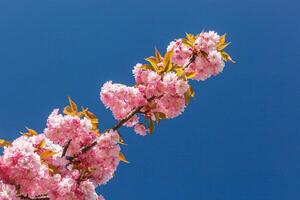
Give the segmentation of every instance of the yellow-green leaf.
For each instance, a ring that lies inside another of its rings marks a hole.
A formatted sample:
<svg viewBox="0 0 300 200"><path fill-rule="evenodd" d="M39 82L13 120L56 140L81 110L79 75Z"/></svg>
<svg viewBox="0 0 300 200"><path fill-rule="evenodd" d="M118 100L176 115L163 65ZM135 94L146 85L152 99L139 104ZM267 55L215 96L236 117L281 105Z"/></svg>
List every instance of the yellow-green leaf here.
<svg viewBox="0 0 300 200"><path fill-rule="evenodd" d="M192 47L193 47L193 43L187 39L183 38L185 39L182 39L182 43L187 46Z"/></svg>
<svg viewBox="0 0 300 200"><path fill-rule="evenodd" d="M93 130L97 130L98 128L99 123L98 119L95 114L91 112L87 109L83 110L85 111L82 111L85 117L90 120L93 127Z"/></svg>
<svg viewBox="0 0 300 200"><path fill-rule="evenodd" d="M190 95L190 96L194 97L195 95L195 93L191 85L189 89Z"/></svg>
<svg viewBox="0 0 300 200"><path fill-rule="evenodd" d="M44 138L37 146L38 150L39 149L43 148L46 144L46 142Z"/></svg>
<svg viewBox="0 0 300 200"><path fill-rule="evenodd" d="M164 67L164 71L168 72L171 71L172 71L172 61L171 60L167 60Z"/></svg>
<svg viewBox="0 0 300 200"><path fill-rule="evenodd" d="M85 117L91 120L96 119L97 119L96 115L87 109L86 109L84 113Z"/></svg>
<svg viewBox="0 0 300 200"><path fill-rule="evenodd" d="M184 94L185 100L185 104L188 105L190 101L190 95L191 97L190 92L189 90Z"/></svg>
<svg viewBox="0 0 300 200"><path fill-rule="evenodd" d="M154 124L152 119L150 119L149 124L149 133L152 134L154 130Z"/></svg>
<svg viewBox="0 0 300 200"><path fill-rule="evenodd" d="M156 47L155 49L156 61L159 62L163 61L162 60L162 57L160 53Z"/></svg>
<svg viewBox="0 0 300 200"><path fill-rule="evenodd" d="M190 42L194 43L195 39L195 36L192 34L186 33L186 37Z"/></svg>
<svg viewBox="0 0 300 200"><path fill-rule="evenodd" d="M160 123L160 119L159 114L157 111L155 114L154 112L155 118L155 120L158 125Z"/></svg>
<svg viewBox="0 0 300 200"><path fill-rule="evenodd" d="M152 56L145 59L145 60L149 62L156 72L158 69L157 62L155 57Z"/></svg>
<svg viewBox="0 0 300 200"><path fill-rule="evenodd" d="M69 105L65 107L63 113L67 115L76 116L78 113L77 105L75 103L70 97L68 97L69 103Z"/></svg>
<svg viewBox="0 0 300 200"><path fill-rule="evenodd" d="M68 101L69 99L70 106L73 112L74 111L76 114L78 111L77 106L75 102L69 97L68 96Z"/></svg>
<svg viewBox="0 0 300 200"><path fill-rule="evenodd" d="M176 73L177 76L180 77L182 76L184 72L183 68L179 67L181 68L177 68L175 69Z"/></svg>
<svg viewBox="0 0 300 200"><path fill-rule="evenodd" d="M126 158L124 154L121 152L119 154L119 160L128 164L129 163L130 163Z"/></svg>
<svg viewBox="0 0 300 200"><path fill-rule="evenodd" d="M172 70L172 63L173 53L173 49L169 51L165 54L164 59L164 66L165 64L164 68L164 71L168 72Z"/></svg>
<svg viewBox="0 0 300 200"><path fill-rule="evenodd" d="M184 75L186 75L186 78L190 79L195 77L196 73L194 72L188 72Z"/></svg>
<svg viewBox="0 0 300 200"><path fill-rule="evenodd" d="M225 44L226 40L226 32L225 34L221 36L217 45L217 47L222 45Z"/></svg>
<svg viewBox="0 0 300 200"><path fill-rule="evenodd" d="M119 139L118 143L123 145L127 145L124 140L120 133L118 131Z"/></svg>
<svg viewBox="0 0 300 200"><path fill-rule="evenodd" d="M224 61L229 61L233 63L235 63L234 59L233 61L229 54L225 53L227 52L222 51L221 54Z"/></svg>
<svg viewBox="0 0 300 200"><path fill-rule="evenodd" d="M0 140L0 147L6 147L11 145L11 143L5 140L1 139Z"/></svg>
<svg viewBox="0 0 300 200"><path fill-rule="evenodd" d="M157 113L159 114L160 119L166 119L167 118L166 114L165 114L161 112Z"/></svg>
<svg viewBox="0 0 300 200"><path fill-rule="evenodd" d="M84 116L86 114L84 113L88 111L88 108L80 107L83 109L81 111L77 113L77 116L80 118Z"/></svg>
<svg viewBox="0 0 300 200"><path fill-rule="evenodd" d="M59 172L58 168L53 165L49 164L48 165L48 169L51 174L58 174Z"/></svg>
<svg viewBox="0 0 300 200"><path fill-rule="evenodd" d="M63 111L64 114L68 115L72 115L73 117L74 114L71 107L70 106L66 106Z"/></svg>
<svg viewBox="0 0 300 200"><path fill-rule="evenodd" d="M98 129L93 131L94 132L96 136L100 136L100 133Z"/></svg>
<svg viewBox="0 0 300 200"><path fill-rule="evenodd" d="M26 128L28 132L27 134L31 136L35 136L38 135L37 131L34 130L27 127Z"/></svg>
<svg viewBox="0 0 300 200"><path fill-rule="evenodd" d="M138 68L145 70L149 70L147 69L154 71L155 71L154 67L151 65L145 64L141 66Z"/></svg>
<svg viewBox="0 0 300 200"><path fill-rule="evenodd" d="M50 150L47 150L45 151L40 154L40 157L42 160L57 154L57 152L54 152Z"/></svg>
<svg viewBox="0 0 300 200"><path fill-rule="evenodd" d="M118 143L122 145L127 145L124 140L120 137Z"/></svg>
<svg viewBox="0 0 300 200"><path fill-rule="evenodd" d="M231 44L230 41L229 43L225 43L216 47L218 51L222 51L224 49L230 44Z"/></svg>

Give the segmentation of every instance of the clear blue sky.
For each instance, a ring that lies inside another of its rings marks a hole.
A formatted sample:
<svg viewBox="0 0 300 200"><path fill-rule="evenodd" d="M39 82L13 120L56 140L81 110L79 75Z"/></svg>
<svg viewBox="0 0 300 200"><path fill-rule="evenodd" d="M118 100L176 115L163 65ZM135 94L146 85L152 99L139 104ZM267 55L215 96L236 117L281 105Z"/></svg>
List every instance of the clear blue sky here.
<svg viewBox="0 0 300 200"><path fill-rule="evenodd" d="M98 114L102 129L110 127L115 121L98 99L101 84L110 79L121 83L132 84L131 70L133 65L152 53L155 46L163 51L170 40L183 36L185 32L197 33L204 29L212 29L222 33L226 32L233 45L227 50L238 63L234 65L228 63L222 75L204 82L195 83L197 97L179 118L163 122L151 137L143 138L137 136L128 129L121 129L129 146L123 149L130 161L130 165L121 164L113 180L99 190L109 200L163 200L197 199L202 200L293 200L300 199L300 81L299 77L300 71L300 18L299 11L300 3L295 0L229 0L225 1L177 0L126 1L106 0L28 0L24 1L2 0L0 4L0 77L1 105L0 126L1 138L12 139L26 126L42 131L45 126L46 118L53 108L63 108L69 95L81 105L87 106Z"/></svg>

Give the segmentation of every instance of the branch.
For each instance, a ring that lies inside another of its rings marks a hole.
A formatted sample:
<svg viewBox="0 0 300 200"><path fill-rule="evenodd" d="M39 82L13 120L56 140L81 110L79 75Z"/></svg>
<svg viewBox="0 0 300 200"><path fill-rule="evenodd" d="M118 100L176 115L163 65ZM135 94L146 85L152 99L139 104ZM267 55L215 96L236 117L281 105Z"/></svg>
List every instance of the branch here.
<svg viewBox="0 0 300 200"><path fill-rule="evenodd" d="M88 151L97 144L97 141L94 141L92 144L81 149L82 154L83 153L87 151Z"/></svg>
<svg viewBox="0 0 300 200"><path fill-rule="evenodd" d="M18 195L19 198L23 200L50 200L50 198L44 196L47 196L45 195L37 196L34 198L33 199L28 196L28 193L25 197L25 195Z"/></svg>
<svg viewBox="0 0 300 200"><path fill-rule="evenodd" d="M122 126L128 121L136 114L139 112L140 112L140 110L145 106L142 106L138 107L134 109L130 112L128 116L121 120L113 127L111 129L115 131Z"/></svg>
<svg viewBox="0 0 300 200"><path fill-rule="evenodd" d="M65 144L62 154L61 158L62 157L63 158L65 156L68 149L71 143L72 139L68 140L69 141Z"/></svg>
<svg viewBox="0 0 300 200"><path fill-rule="evenodd" d="M127 115L128 116L119 121L116 125L111 128L114 132L115 131L125 124L128 121L136 114L141 112L142 108L144 108L144 106L140 106L140 107L135 108ZM149 99L146 100L149 102L150 102L154 100L155 98L159 98L162 96L158 97L154 96Z"/></svg>

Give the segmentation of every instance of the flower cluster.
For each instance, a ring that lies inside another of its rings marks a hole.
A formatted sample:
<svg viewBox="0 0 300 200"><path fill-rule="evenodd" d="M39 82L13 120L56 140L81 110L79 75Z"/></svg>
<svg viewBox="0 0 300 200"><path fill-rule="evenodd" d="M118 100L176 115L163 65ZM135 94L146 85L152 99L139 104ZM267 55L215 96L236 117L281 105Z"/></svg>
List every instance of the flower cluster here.
<svg viewBox="0 0 300 200"><path fill-rule="evenodd" d="M105 83L102 88L101 97L102 103L103 101L106 106L106 107L111 109L114 117L119 120L120 120L126 117L131 110L136 107L143 106L147 104L147 100L143 97L142 93L136 88L132 87L130 87L120 84L114 84L110 81L106 83ZM130 127L135 125L138 121L138 118L135 116L130 119L126 124L126 125Z"/></svg>
<svg viewBox="0 0 300 200"><path fill-rule="evenodd" d="M3 154L0 158L0 200L19 200L23 199L32 200L105 200L96 193L96 187L105 184L112 179L120 161L128 163L118 144L125 144L118 131L121 126L133 127L136 133L143 136L153 132L154 126L164 119L170 119L179 116L188 104L190 98L194 96L194 92L188 80L205 80L212 76L218 75L224 69L224 61L233 61L224 50L229 43L225 43L225 35L220 36L211 30L197 35L187 34L185 38L178 39L170 43L164 56L156 49L155 55L146 59L146 64L136 64L132 70L136 85L129 86L108 81L101 87L100 98L106 107L111 110L118 123L111 128L100 132L98 118L86 108L79 111L76 104L69 97L69 103L61 114L57 108L48 117L46 129L39 135L35 130L27 128L27 132L12 142L0 139L0 146L5 148Z"/></svg>
<svg viewBox="0 0 300 200"><path fill-rule="evenodd" d="M135 86L131 87L120 84L114 84L110 81L104 84L101 90L100 97L105 106L110 109L117 120L122 120L131 113L134 113L128 122L121 125L134 126L135 133L146 136L146 132L153 132L154 121L158 123L160 120L174 118L181 114L184 110L189 101L190 97L194 97L194 92L188 80L201 80L203 81L212 76L215 76L222 72L224 67L224 61L232 61L230 57L224 50L229 43L224 42L226 35L220 36L214 31L208 32L202 32L197 35L187 34L185 38L175 40L170 43L167 49L167 53L163 57L157 49L155 55L146 59L150 64L143 64L139 63L134 67L133 72L135 80ZM139 121L141 115L145 119L143 123Z"/></svg>
<svg viewBox="0 0 300 200"><path fill-rule="evenodd" d="M2 179L1 181L0 179L0 199L3 200L17 200L19 199L16 194L16 190L15 186L8 184L3 183Z"/></svg>
<svg viewBox="0 0 300 200"><path fill-rule="evenodd" d="M119 144L120 139L117 131L110 130L101 134L95 128L95 124L97 120L93 114L86 109L78 113L76 104L70 99L70 106L63 111L68 115L60 114L58 108L52 112L47 121L47 126L41 135L32 129L28 129L27 133L13 141L12 143L6 142L4 146L4 154L0 158L0 199L44 199L45 195L48 199L63 200L69 199L88 200L103 200L103 196L98 196L95 190L97 186L107 183L113 176L116 170L120 160L120 148Z"/></svg>
<svg viewBox="0 0 300 200"><path fill-rule="evenodd" d="M191 72L196 74L190 79L203 81L213 76L215 76L222 72L224 67L224 61L233 61L227 53L222 50L230 43L226 43L225 40L226 35L220 36L214 31L210 31L208 32L203 32L196 36L189 34L188 33L186 39L179 39L170 43L167 49L174 51L174 56L172 61L176 64L182 66L187 63L192 56L193 58L192 62L183 70L187 73Z"/></svg>

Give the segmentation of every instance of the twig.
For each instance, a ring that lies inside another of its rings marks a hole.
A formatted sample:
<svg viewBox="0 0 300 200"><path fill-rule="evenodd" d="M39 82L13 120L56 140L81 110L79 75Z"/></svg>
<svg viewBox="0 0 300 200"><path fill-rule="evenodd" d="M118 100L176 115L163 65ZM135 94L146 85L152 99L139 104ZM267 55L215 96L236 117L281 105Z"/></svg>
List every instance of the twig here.
<svg viewBox="0 0 300 200"><path fill-rule="evenodd" d="M25 195L18 195L19 198L25 200L50 200L50 198L44 196L48 196L47 195L43 195L39 196L41 197L37 196L34 198L33 199L28 196L28 193L25 197Z"/></svg>
<svg viewBox="0 0 300 200"><path fill-rule="evenodd" d="M114 132L115 131L122 126L128 121L144 107L145 106L142 106L138 107L134 109L130 112L128 116L119 121L115 126L111 128Z"/></svg>
<svg viewBox="0 0 300 200"><path fill-rule="evenodd" d="M69 141L65 144L61 157L63 158L65 156L68 149L71 143L72 139L68 140Z"/></svg>
<svg viewBox="0 0 300 200"><path fill-rule="evenodd" d="M90 150L92 148L97 144L97 141L94 141L92 144L81 149L82 154L83 153Z"/></svg>

